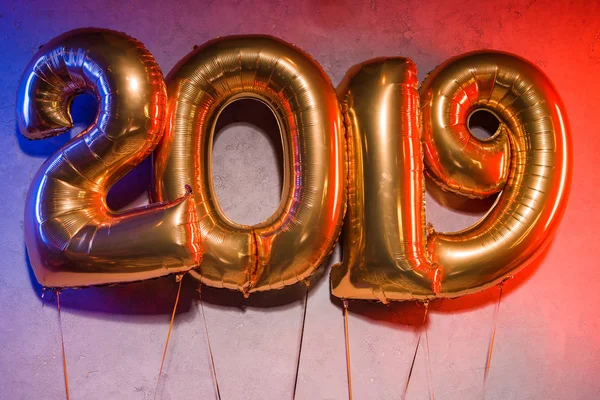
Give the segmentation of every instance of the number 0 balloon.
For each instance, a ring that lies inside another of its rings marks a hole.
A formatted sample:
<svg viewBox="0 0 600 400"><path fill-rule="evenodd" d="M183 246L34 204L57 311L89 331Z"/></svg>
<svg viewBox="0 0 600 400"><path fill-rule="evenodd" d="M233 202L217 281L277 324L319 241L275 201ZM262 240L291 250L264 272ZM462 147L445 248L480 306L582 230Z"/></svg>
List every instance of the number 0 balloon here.
<svg viewBox="0 0 600 400"><path fill-rule="evenodd" d="M193 192L196 233L204 254L202 264L191 273L205 284L248 292L278 289L309 277L331 251L339 235L345 203L345 153L342 120L334 89L324 72L311 58L292 46L270 37L242 36L214 40L193 52L168 75L169 106L166 134L156 154L155 170L158 199L173 201L185 194L184 185L190 185ZM211 166L212 143L216 122L222 110L234 101L245 98L263 101L271 110L279 123L284 155L284 188L280 206L270 218L255 226L243 226L228 219L220 209L213 188Z"/></svg>

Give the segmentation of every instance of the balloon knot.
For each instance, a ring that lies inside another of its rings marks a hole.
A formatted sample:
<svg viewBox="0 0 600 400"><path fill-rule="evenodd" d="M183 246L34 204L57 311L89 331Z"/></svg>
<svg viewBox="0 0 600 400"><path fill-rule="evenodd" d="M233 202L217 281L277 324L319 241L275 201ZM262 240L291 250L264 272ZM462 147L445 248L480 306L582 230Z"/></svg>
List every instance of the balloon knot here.
<svg viewBox="0 0 600 400"><path fill-rule="evenodd" d="M436 232L432 223L430 221L428 224L427 222L426 228L427 234L430 235L434 234Z"/></svg>

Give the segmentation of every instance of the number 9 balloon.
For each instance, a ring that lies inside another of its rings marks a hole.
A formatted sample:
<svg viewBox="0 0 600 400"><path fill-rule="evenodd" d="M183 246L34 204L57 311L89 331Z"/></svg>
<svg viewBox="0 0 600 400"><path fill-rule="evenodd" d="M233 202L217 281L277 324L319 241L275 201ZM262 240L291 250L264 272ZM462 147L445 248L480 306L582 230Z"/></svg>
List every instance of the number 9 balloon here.
<svg viewBox="0 0 600 400"><path fill-rule="evenodd" d="M482 290L503 280L520 270L547 245L555 232L566 205L570 185L572 160L569 130L565 110L559 95L546 76L530 63L516 56L499 52L476 52L448 60L429 75L422 86L425 150L425 159L429 174L446 189L467 196L481 197L500 192L498 199L490 211L475 225L462 231L453 233L434 233L428 237L428 248L433 260L443 266L442 296L454 297ZM501 122L500 129L488 140L481 141L468 133L467 126L468 117L481 108L492 112Z"/></svg>

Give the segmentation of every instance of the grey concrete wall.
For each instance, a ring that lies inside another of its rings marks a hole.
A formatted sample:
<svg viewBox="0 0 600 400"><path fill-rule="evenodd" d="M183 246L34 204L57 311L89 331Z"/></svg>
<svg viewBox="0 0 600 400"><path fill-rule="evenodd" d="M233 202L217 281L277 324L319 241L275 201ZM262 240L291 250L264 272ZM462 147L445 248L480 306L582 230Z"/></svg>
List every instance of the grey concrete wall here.
<svg viewBox="0 0 600 400"><path fill-rule="evenodd" d="M597 117L600 104L600 5L596 2L554 2L515 0L502 3L451 1L438 2L280 1L233 2L229 1L125 1L93 2L4 0L0 5L0 149L2 156L0 169L0 399L64 399L57 305L51 294L43 300L26 259L23 235L23 201L32 177L43 161L66 141L64 137L31 144L17 134L15 122L15 96L20 75L37 47L52 37L76 27L96 26L122 30L144 42L166 72L195 45L224 34L265 33L286 39L316 57L336 86L350 66L373 57L402 55L414 59L421 76L448 57L470 50L492 48L518 53L544 69L564 98L572 127L575 159L572 195L566 215L551 248L543 258L506 285L497 321L497 336L487 389L487 399L594 399L600 396L599 271L596 252L599 212L597 167L600 153ZM65 291L60 299L72 399L151 399L154 394L176 286L172 278L118 287ZM244 299L214 290L205 291L206 324L210 333L222 399L286 399L291 397L301 325L303 287L265 298ZM431 374L428 378L425 346L418 353L408 392L408 399L429 399L429 385L437 399L457 400L482 398L484 369L498 291L493 289L481 294L431 305L428 325ZM354 399L398 399L406 383L423 309L413 304L376 305L352 304L350 318ZM271 128L235 122L241 115L218 134L214 149L214 177L220 201L227 215L239 222L255 223L269 216L279 201L278 147ZM297 399L346 399L347 395L342 310L330 299L327 269L322 269L310 289ZM215 399L205 332L194 283L186 279L157 399ZM427 199L427 218L440 230L453 230L468 226L485 212L485 206L453 198L445 209L431 192ZM119 186L116 202L143 204L149 164L145 163ZM82 124L93 111L89 103L77 102ZM330 261L340 260L337 250Z"/></svg>

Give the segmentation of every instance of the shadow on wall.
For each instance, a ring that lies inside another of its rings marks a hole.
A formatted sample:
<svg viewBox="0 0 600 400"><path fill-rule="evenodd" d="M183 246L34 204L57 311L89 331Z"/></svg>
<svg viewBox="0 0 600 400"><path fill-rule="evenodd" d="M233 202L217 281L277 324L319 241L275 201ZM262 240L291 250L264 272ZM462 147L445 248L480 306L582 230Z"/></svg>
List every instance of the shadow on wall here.
<svg viewBox="0 0 600 400"><path fill-rule="evenodd" d="M378 302L360 301L349 301L348 309L353 315L376 322L380 324L394 326L401 329L409 329L414 326L427 325L429 320L424 321L424 304L415 301L399 302L393 302L387 305ZM499 288L495 286L483 291L453 299L442 299L431 301L429 305L429 312L454 314L466 312L498 302ZM503 283L502 297L505 298L530 279L543 263L547 253L548 247L537 258L511 279ZM339 299L331 297L331 301L342 310L343 306Z"/></svg>
<svg viewBox="0 0 600 400"><path fill-rule="evenodd" d="M60 292L61 300L61 308L68 309L72 312L81 312L87 315L95 314L100 317L104 315L171 315L179 286L173 275L144 281L106 286L98 286L74 289L65 289ZM330 268L324 267L330 263L328 258L319 269L312 276L308 285L302 282L277 290L255 293L246 299L240 292L203 286L201 289L202 301L224 307L232 307L244 310L249 307L254 308L272 308L287 309L295 306L308 294L322 284L326 284L327 279L323 279ZM199 284L192 276L186 275L183 280L179 302L177 308L177 314L185 313L191 310L195 301L200 301ZM42 303L56 303L56 296L54 291L47 291L37 282L28 258L26 255L26 263L29 270L31 284L35 293Z"/></svg>

